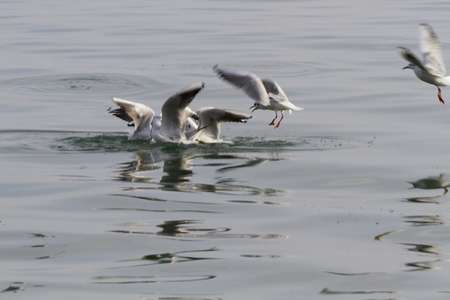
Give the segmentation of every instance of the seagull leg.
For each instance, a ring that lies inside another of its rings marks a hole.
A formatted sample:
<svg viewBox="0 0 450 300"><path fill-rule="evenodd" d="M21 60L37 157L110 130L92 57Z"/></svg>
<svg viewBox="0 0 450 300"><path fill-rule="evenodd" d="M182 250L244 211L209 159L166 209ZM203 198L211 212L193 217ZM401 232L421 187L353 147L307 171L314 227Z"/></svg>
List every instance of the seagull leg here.
<svg viewBox="0 0 450 300"><path fill-rule="evenodd" d="M444 100L443 99L441 96L441 90L437 85L438 91L438 97L441 103L445 104Z"/></svg>
<svg viewBox="0 0 450 300"><path fill-rule="evenodd" d="M271 125L275 125L274 122L277 118L277 111L275 111L276 115L274 119L273 119L271 123L267 124L270 126Z"/></svg>
<svg viewBox="0 0 450 300"><path fill-rule="evenodd" d="M282 116L281 117L281 118L278 123L275 127L276 128L278 128L283 118L284 118L283 111L281 111Z"/></svg>
<svg viewBox="0 0 450 300"><path fill-rule="evenodd" d="M448 189L446 188L444 188L444 195L446 195L448 191Z"/></svg>

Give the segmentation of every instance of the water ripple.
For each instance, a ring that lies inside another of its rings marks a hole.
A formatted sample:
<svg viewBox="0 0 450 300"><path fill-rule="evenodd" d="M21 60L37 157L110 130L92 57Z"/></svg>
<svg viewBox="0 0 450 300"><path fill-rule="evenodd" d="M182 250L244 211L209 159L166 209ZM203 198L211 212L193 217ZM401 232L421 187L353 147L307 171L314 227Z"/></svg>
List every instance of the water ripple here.
<svg viewBox="0 0 450 300"><path fill-rule="evenodd" d="M194 227L191 225L196 225L203 222L199 220L170 220L156 226L162 229L158 232L130 230L112 230L108 232L115 233L138 235L155 235L190 239L207 238L214 239L218 238L219 239L284 239L289 238L285 235L279 234L265 234L243 233L231 233L232 228L224 227L215 228L211 227Z"/></svg>
<svg viewBox="0 0 450 300"><path fill-rule="evenodd" d="M3 90L10 90L16 93L35 94L54 94L67 96L68 93L81 94L105 94L109 96L114 94L133 93L139 93L149 89L158 85L159 83L148 78L134 75L116 74L88 73L80 73L78 74L66 74L54 75L36 76L6 80L0 82L0 88Z"/></svg>
<svg viewBox="0 0 450 300"><path fill-rule="evenodd" d="M213 275L181 275L159 276L134 276L132 275L128 276L97 276L92 278L95 284L144 284L148 283L171 282L182 282L197 281L213 279L217 276Z"/></svg>

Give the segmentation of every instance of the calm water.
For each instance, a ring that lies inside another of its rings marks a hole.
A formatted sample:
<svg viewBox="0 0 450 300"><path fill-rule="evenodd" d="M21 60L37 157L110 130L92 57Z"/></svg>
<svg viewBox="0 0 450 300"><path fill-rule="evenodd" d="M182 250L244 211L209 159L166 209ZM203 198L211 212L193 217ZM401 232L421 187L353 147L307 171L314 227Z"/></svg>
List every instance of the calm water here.
<svg viewBox="0 0 450 300"><path fill-rule="evenodd" d="M443 189L415 189L409 182L450 173L449 106L438 103L436 88L419 81L398 55L396 46L405 46L417 53L417 23L430 22L443 43L445 60L450 64L450 3L435 1L104 1L43 1L7 1L0 4L1 59L0 178L0 290L4 299L191 299L448 299L450 292L450 237L448 196ZM244 94L219 80L211 70L215 63L277 79L293 103L306 109L286 116L278 130L267 126L274 114L269 111L256 111L248 124L223 124L223 137L232 144L179 146L127 140L127 124L105 112L114 96L144 103L158 111L167 97L184 87L201 80L207 85L190 106L195 109L208 105L246 111L252 103ZM443 97L450 103L450 90L443 88Z"/></svg>

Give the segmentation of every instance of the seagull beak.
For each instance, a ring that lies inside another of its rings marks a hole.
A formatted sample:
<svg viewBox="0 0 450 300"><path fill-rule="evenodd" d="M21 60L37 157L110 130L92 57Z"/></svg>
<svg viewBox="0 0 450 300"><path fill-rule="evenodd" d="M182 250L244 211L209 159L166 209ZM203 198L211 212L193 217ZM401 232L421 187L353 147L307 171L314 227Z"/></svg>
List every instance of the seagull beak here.
<svg viewBox="0 0 450 300"><path fill-rule="evenodd" d="M404 69L408 69L412 68L408 65L402 68L404 71Z"/></svg>

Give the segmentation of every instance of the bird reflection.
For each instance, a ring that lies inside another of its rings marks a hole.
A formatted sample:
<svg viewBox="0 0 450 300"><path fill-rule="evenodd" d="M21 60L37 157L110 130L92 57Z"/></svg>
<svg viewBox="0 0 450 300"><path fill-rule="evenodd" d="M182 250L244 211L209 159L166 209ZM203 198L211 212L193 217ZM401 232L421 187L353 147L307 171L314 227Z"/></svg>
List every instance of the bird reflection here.
<svg viewBox="0 0 450 300"><path fill-rule="evenodd" d="M118 178L119 181L138 182L149 182L153 179L145 175L145 172L156 170L160 168L159 166L155 165L156 161L151 151L140 151L134 153L136 160L131 161L127 162L121 164L120 172L120 176Z"/></svg>
<svg viewBox="0 0 450 300"><path fill-rule="evenodd" d="M197 237L201 234L206 234L218 232L226 232L232 230L229 228L195 228L188 226L190 225L202 223L197 220L173 220L171 221L163 221L165 222L156 226L163 229L156 234L159 235L178 237L191 237L189 238Z"/></svg>
<svg viewBox="0 0 450 300"><path fill-rule="evenodd" d="M433 215L429 216L423 215L418 215L414 216L405 216L404 218L406 219L405 222L410 224L414 226L440 226L445 224L445 223L439 215Z"/></svg>
<svg viewBox="0 0 450 300"><path fill-rule="evenodd" d="M432 254L439 255L441 252L442 246L437 244L413 244L403 243L403 245L410 246L412 247L408 249L410 251L423 253L428 254Z"/></svg>
<svg viewBox="0 0 450 300"><path fill-rule="evenodd" d="M162 169L163 173L159 182L162 186L162 189L177 189L177 186L189 181L189 179L192 175L192 165L185 149L180 148L175 150L167 151L160 147L156 147L149 150L134 152L135 160L121 164L120 174L117 180L131 182L154 182L155 178L151 177L149 172L156 171ZM163 166L159 165L163 162Z"/></svg>
<svg viewBox="0 0 450 300"><path fill-rule="evenodd" d="M201 238L231 238L238 239L236 238L255 239L286 239L287 236L279 234L270 234L236 233L231 233L232 228L224 227L202 227L202 221L198 220L170 220L156 226L163 229L155 234L160 235L173 237L194 239Z"/></svg>
<svg viewBox="0 0 450 300"><path fill-rule="evenodd" d="M438 199L442 198L445 194L443 195L441 195L429 197L415 197L407 198L406 200L410 202L421 203L430 203L439 204L441 203Z"/></svg>
<svg viewBox="0 0 450 300"><path fill-rule="evenodd" d="M172 155L168 157L164 160L164 165L163 170L165 173L160 180L160 184L162 185L161 189L168 190L184 190L183 185L189 181L193 174L192 169L193 166L191 162L192 160L185 152L181 152L177 155Z"/></svg>
<svg viewBox="0 0 450 300"><path fill-rule="evenodd" d="M413 269L407 270L411 272L420 271L427 271L435 269L434 264L438 263L441 260L433 260L435 261L425 262L417 262L407 263L404 265Z"/></svg>
<svg viewBox="0 0 450 300"><path fill-rule="evenodd" d="M404 243L402 244L411 248L408 248L409 251L418 252L424 254L441 255L442 246L437 244L412 244ZM412 269L407 271L427 271L432 270L436 268L434 265L441 261L439 259L428 261L412 262L404 264Z"/></svg>
<svg viewBox="0 0 450 300"><path fill-rule="evenodd" d="M222 154L216 152L212 154L210 148L203 148L180 145L159 145L146 150L134 152L135 160L125 162L120 164L118 169L119 173L117 180L127 182L156 184L158 189L172 191L192 192L233 193L238 192L241 194L245 193L251 195L274 195L282 192L282 191L270 188L239 185L233 178L223 178L221 174L244 168L249 168L256 167L266 162L280 160L275 158L262 158L248 157L244 155L234 154ZM213 180L213 183L194 183L194 167L207 167L214 168L218 175L212 178L208 176L207 180ZM131 189L146 189L146 187L140 186ZM213 162L209 162L212 158Z"/></svg>

